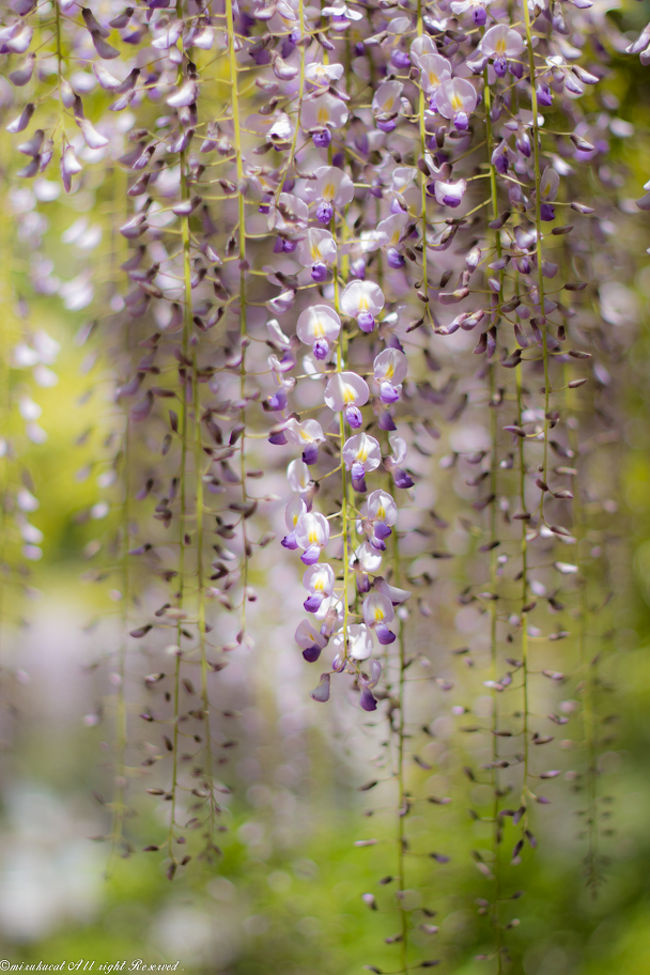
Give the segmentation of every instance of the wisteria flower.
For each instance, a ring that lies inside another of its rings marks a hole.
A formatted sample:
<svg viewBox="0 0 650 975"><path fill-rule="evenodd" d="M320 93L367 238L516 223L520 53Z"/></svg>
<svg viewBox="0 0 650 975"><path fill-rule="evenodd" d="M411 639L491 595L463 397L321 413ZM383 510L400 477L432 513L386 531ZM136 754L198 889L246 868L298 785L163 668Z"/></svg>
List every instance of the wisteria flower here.
<svg viewBox="0 0 650 975"><path fill-rule="evenodd" d="M347 641L343 629L334 634L331 639L332 646L336 653L344 657L347 642L347 656L358 661L366 660L371 656L373 649L372 633L366 623L353 623L348 625L347 632Z"/></svg>
<svg viewBox="0 0 650 975"><path fill-rule="evenodd" d="M368 540L364 540L360 545L356 547L350 558L350 566L357 574L357 587L360 592L367 592L369 588L368 575L374 575L380 571L382 563L382 551L370 544Z"/></svg>
<svg viewBox="0 0 650 975"><path fill-rule="evenodd" d="M284 428L285 435L288 442L298 444L302 449L302 459L305 464L310 465L316 463L318 459L318 445L324 441L325 437L320 423L314 419L308 419L301 422L294 418L290 418Z"/></svg>
<svg viewBox="0 0 650 975"><path fill-rule="evenodd" d="M382 245L385 249L387 262L390 267L396 269L405 266L405 260L399 248L408 224L408 216L402 212L393 214L378 222L377 231L382 239Z"/></svg>
<svg viewBox="0 0 650 975"><path fill-rule="evenodd" d="M295 233L307 227L309 216L308 207L304 200L288 192L284 192L279 195L277 206L269 210L269 227L281 233Z"/></svg>
<svg viewBox="0 0 650 975"><path fill-rule="evenodd" d="M291 120L287 114L279 115L269 129L268 134L268 139L276 150L284 150L290 147L293 134L293 126Z"/></svg>
<svg viewBox="0 0 650 975"><path fill-rule="evenodd" d="M307 183L307 193L316 206L315 215L318 221L323 224L330 223L336 207L340 208L350 203L354 197L354 185L351 179L343 170L333 166L322 166L315 169L315 180Z"/></svg>
<svg viewBox="0 0 650 975"><path fill-rule="evenodd" d="M331 345L338 337L341 327L340 318L334 309L327 305L318 304L305 309L299 316L296 327L298 338L304 343L311 346L315 357L322 360L328 357Z"/></svg>
<svg viewBox="0 0 650 975"><path fill-rule="evenodd" d="M368 675L363 673L359 675L359 683L361 688L361 692L359 702L361 708L365 711L374 711L377 707L377 700L372 692L373 688L377 685L382 673L382 666L379 660L373 658L369 661L368 670Z"/></svg>
<svg viewBox="0 0 650 975"><path fill-rule="evenodd" d="M422 55L418 60L418 64L420 69L420 83L423 90L428 96L432 96L443 83L451 80L451 65L449 61L440 55L432 53Z"/></svg>
<svg viewBox="0 0 650 975"><path fill-rule="evenodd" d="M384 305L385 300L381 288L375 282L358 280L348 283L342 293L340 303L341 310L345 315L356 319L361 330L368 333L374 329L376 322L376 318L380 313Z"/></svg>
<svg viewBox="0 0 650 975"><path fill-rule="evenodd" d="M311 134L314 144L320 148L326 148L330 145L332 137L331 130L341 129L346 123L348 116L348 112L345 102L341 99L327 92L314 97L306 98L303 102L301 116L301 125L303 130Z"/></svg>
<svg viewBox="0 0 650 975"><path fill-rule="evenodd" d="M376 120L378 128L385 132L391 132L396 126L396 121L399 111L403 87L402 83L394 80L383 82L375 91L372 102L372 110Z"/></svg>
<svg viewBox="0 0 650 975"><path fill-rule="evenodd" d="M395 524L397 520L397 506L391 494L381 489L377 489L370 493L367 499L365 506L367 517L375 523L382 523L386 525L391 526Z"/></svg>
<svg viewBox="0 0 650 975"><path fill-rule="evenodd" d="M434 192L436 200L439 204L444 206L455 207L459 206L463 199L467 186L467 182L463 178L456 181L442 180L436 180L434 184Z"/></svg>
<svg viewBox="0 0 650 975"><path fill-rule="evenodd" d="M309 491L312 483L308 465L302 460L294 459L288 464L287 471L287 481L291 490L296 493L301 495Z"/></svg>
<svg viewBox="0 0 650 975"><path fill-rule="evenodd" d="M336 261L337 253L336 241L331 233L324 229L310 227L307 232L307 236L298 242L297 257L302 265L311 269L311 277L313 281L321 282L327 279L329 266Z"/></svg>
<svg viewBox="0 0 650 975"><path fill-rule="evenodd" d="M335 580L334 570L327 562L322 564L312 565L306 570L303 576L303 584L309 591L309 595L303 605L307 612L314 613L320 608L325 598L331 596L334 588Z"/></svg>
<svg viewBox="0 0 650 975"><path fill-rule="evenodd" d="M407 375L408 369L408 362L404 353L394 348L389 347L376 356L373 363L373 375L378 387L381 401L386 404L392 404L398 400L401 392L403 382Z"/></svg>
<svg viewBox="0 0 650 975"><path fill-rule="evenodd" d="M285 509L285 523L288 530L286 535L282 538L281 542L282 546L290 550L294 550L298 548L295 531L298 521L307 511L307 506L304 500L300 497L294 497L287 505Z"/></svg>
<svg viewBox="0 0 650 975"><path fill-rule="evenodd" d="M445 118L453 122L456 128L461 131L467 130L469 125L469 119L476 107L478 99L475 87L468 79L456 77L443 80L436 91L435 102L436 110Z"/></svg>
<svg viewBox="0 0 650 975"><path fill-rule="evenodd" d="M393 586L386 582L382 577L375 578L374 588L389 599L394 607L400 605L408 600L411 595L410 591Z"/></svg>
<svg viewBox="0 0 650 975"><path fill-rule="evenodd" d="M486 31L481 40L478 47L480 52L493 60L494 71L497 76L502 77L507 73L508 69L520 56L524 48L524 43L520 33L504 24L497 24Z"/></svg>
<svg viewBox="0 0 650 975"><path fill-rule="evenodd" d="M364 494L366 490L365 476L366 473L377 468L381 462L381 450L378 441L367 433L360 433L349 438L344 444L342 454L344 464L351 473L352 483L356 491Z"/></svg>
<svg viewBox="0 0 650 975"><path fill-rule="evenodd" d="M318 561L321 551L328 543L330 534L329 523L323 514L311 511L302 513L295 526L295 538L298 546L304 549L301 561L307 565L312 565Z"/></svg>
<svg viewBox="0 0 650 975"><path fill-rule="evenodd" d="M288 349L290 346L290 338L283 332L277 319L274 318L267 321L266 326L267 329L272 342L276 345L283 349Z"/></svg>
<svg viewBox="0 0 650 975"><path fill-rule="evenodd" d="M329 17L332 28L337 31L341 31L345 30L353 23L362 19L363 15L360 11L356 10L343 2L337 2L328 6L322 8L321 12L324 17Z"/></svg>
<svg viewBox="0 0 650 975"><path fill-rule="evenodd" d="M357 530L360 534L364 531L370 544L376 551L384 551L386 547L385 539L391 535L392 529L397 520L397 507L393 498L389 493L381 489L377 489L370 493L364 506L362 519L357 523Z"/></svg>
<svg viewBox="0 0 650 975"><path fill-rule="evenodd" d="M405 469L401 466L406 458L407 454L407 446L405 440L396 433L392 432L389 435L389 441L393 454L384 461L385 466L391 473L396 487L407 489L413 486L414 481Z"/></svg>
<svg viewBox="0 0 650 975"><path fill-rule="evenodd" d="M360 427L362 422L362 416L359 408L367 403L369 398L369 387L363 378L352 372L338 372L330 377L325 388L324 401L327 406L335 412L344 412L345 418L351 427L356 428Z"/></svg>
<svg viewBox="0 0 650 975"><path fill-rule="evenodd" d="M396 638L395 634L391 631L387 624L394 619L394 610L390 598L383 593L373 590L364 598L362 609L365 623L373 629L381 645L387 645L393 642Z"/></svg>
<svg viewBox="0 0 650 975"><path fill-rule="evenodd" d="M326 64L310 60L305 66L305 79L307 83L318 89L328 89L330 85L340 80L344 73L344 66L339 63L330 63Z"/></svg>
<svg viewBox="0 0 650 975"><path fill-rule="evenodd" d="M429 54L437 54L437 46L431 37L426 33L422 33L417 35L412 41L410 45L410 58L413 64L419 67L423 56Z"/></svg>
<svg viewBox="0 0 650 975"><path fill-rule="evenodd" d="M450 7L454 14L459 15L467 11L471 11L473 23L477 26L484 26L487 19L487 13L486 8L491 2L491 0L452 0Z"/></svg>
<svg viewBox="0 0 650 975"><path fill-rule="evenodd" d="M309 662L315 662L319 658L322 651L328 642L328 638L325 636L307 620L303 619L299 624L295 632L295 640L298 645L303 651L303 657Z"/></svg>
<svg viewBox="0 0 650 975"><path fill-rule="evenodd" d="M560 180L559 175L554 168L547 166L543 172L540 181L540 215L542 220L547 221L552 221L555 217L555 209L552 202L556 198Z"/></svg>
<svg viewBox="0 0 650 975"><path fill-rule="evenodd" d="M293 387L295 380L291 376L286 376L294 367L296 362L295 357L290 347L288 347L279 358L274 352L270 354L267 361L270 369L273 373L280 388L289 389ZM274 409L273 405L269 403L269 408Z"/></svg>

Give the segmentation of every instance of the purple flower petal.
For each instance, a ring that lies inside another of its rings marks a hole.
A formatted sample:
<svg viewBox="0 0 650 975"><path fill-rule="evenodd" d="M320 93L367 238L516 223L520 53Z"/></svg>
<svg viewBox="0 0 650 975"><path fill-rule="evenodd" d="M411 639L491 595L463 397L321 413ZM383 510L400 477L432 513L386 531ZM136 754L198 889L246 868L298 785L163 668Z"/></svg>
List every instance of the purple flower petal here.
<svg viewBox="0 0 650 975"><path fill-rule="evenodd" d="M368 711L374 711L377 707L377 703L375 698L372 693L368 688L364 687L361 692L360 699L360 705L363 710Z"/></svg>
<svg viewBox="0 0 650 975"><path fill-rule="evenodd" d="M375 630L379 643L383 645L389 645L395 641L396 635L390 630L386 624L379 624L375 626Z"/></svg>

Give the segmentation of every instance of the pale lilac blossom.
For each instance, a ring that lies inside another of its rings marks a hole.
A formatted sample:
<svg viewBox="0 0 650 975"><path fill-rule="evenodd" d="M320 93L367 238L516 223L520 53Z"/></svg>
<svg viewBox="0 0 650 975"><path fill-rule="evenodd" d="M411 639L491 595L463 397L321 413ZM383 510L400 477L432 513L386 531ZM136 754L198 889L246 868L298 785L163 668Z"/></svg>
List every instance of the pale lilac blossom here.
<svg viewBox="0 0 650 975"><path fill-rule="evenodd" d="M332 136L331 131L341 129L345 124L348 118L348 110L343 100L328 92L307 98L303 101L301 117L301 125L303 130L311 134L314 144L321 148L326 148L330 145Z"/></svg>
<svg viewBox="0 0 650 975"><path fill-rule="evenodd" d="M362 609L364 620L368 627L372 627L381 645L387 645L393 642L397 638L388 625L394 618L394 611L392 603L389 597L379 591L373 590L364 598Z"/></svg>
<svg viewBox="0 0 650 975"><path fill-rule="evenodd" d="M328 543L330 534L329 523L321 513L311 511L302 513L295 526L295 537L298 547L305 549L300 559L307 565L311 565L317 562L323 549Z"/></svg>
<svg viewBox="0 0 650 975"><path fill-rule="evenodd" d="M315 180L307 183L306 189L308 198L315 206L315 215L317 220L323 224L329 223L333 216L336 208L341 208L351 202L354 197L354 185L351 179L343 170L333 166L321 166L314 171Z"/></svg>
<svg viewBox="0 0 650 975"><path fill-rule="evenodd" d="M447 59L438 54L432 53L428 53L419 57L417 62L420 69L420 84L423 90L428 96L433 96L441 84L445 83L451 79L451 64Z"/></svg>
<svg viewBox="0 0 650 975"><path fill-rule="evenodd" d="M341 326L340 318L334 309L327 305L317 304L305 309L299 316L296 327L297 336L305 345L310 345L316 358L321 359L327 358L332 344L338 337Z"/></svg>
<svg viewBox="0 0 650 975"><path fill-rule="evenodd" d="M361 12L339 0L339 2L326 6L321 9L322 16L330 18L331 27L336 31L344 31L353 23L360 21L364 15Z"/></svg>
<svg viewBox="0 0 650 975"><path fill-rule="evenodd" d="M371 281L363 281L355 280L347 284L341 295L340 304L341 310L345 315L356 319L361 331L370 332L374 329L377 317L383 308L385 300L382 290L377 284Z"/></svg>
<svg viewBox="0 0 650 975"><path fill-rule="evenodd" d="M468 129L469 119L476 107L478 98L474 85L466 78L456 77L444 79L436 90L435 101L435 108L443 117L451 121L457 129L463 131Z"/></svg>
<svg viewBox="0 0 650 975"><path fill-rule="evenodd" d="M362 422L362 416L359 408L367 403L369 398L369 389L366 381L354 372L335 372L329 379L325 388L324 401L327 406L335 412L343 412L346 419L350 426L354 428L360 427Z"/></svg>
<svg viewBox="0 0 650 975"><path fill-rule="evenodd" d="M344 73L344 66L339 63L330 63L326 64L310 60L305 66L305 79L307 83L318 89L327 89L334 83L339 82Z"/></svg>
<svg viewBox="0 0 650 975"><path fill-rule="evenodd" d="M391 132L396 126L396 120L400 110L400 101L403 90L403 83L394 80L381 83L373 95L372 110L379 128L385 132Z"/></svg>
<svg viewBox="0 0 650 975"><path fill-rule="evenodd" d="M434 192L437 202L441 205L456 208L462 201L467 188L467 183L465 179L460 179L455 181L438 179L434 184Z"/></svg>
<svg viewBox="0 0 650 975"><path fill-rule="evenodd" d="M287 479L290 489L294 492L301 495L309 491L312 481L308 466L304 461L297 459L293 459L289 464L287 468Z"/></svg>
<svg viewBox="0 0 650 975"><path fill-rule="evenodd" d="M556 199L560 181L559 175L555 169L551 166L547 166L542 173L540 181L540 215L542 220L547 221L552 221L555 217L555 209L552 202Z"/></svg>
<svg viewBox="0 0 650 975"><path fill-rule="evenodd" d="M380 552L386 549L385 539L389 537L397 520L397 507L393 498L389 493L381 489L377 489L370 493L362 511L362 517L357 523L357 530L359 534L365 533L372 548Z"/></svg>
<svg viewBox="0 0 650 975"><path fill-rule="evenodd" d="M395 432L390 432L389 439L392 455L384 459L384 464L391 474L396 487L405 489L413 486L414 482L409 473L401 466L405 461L407 454L407 448L406 441Z"/></svg>
<svg viewBox="0 0 650 975"><path fill-rule="evenodd" d="M484 26L487 19L487 8L493 0L453 0L450 4L450 8L454 14L459 15L467 12L471 12L473 23L477 26Z"/></svg>
<svg viewBox="0 0 650 975"><path fill-rule="evenodd" d="M392 404L398 400L401 392L403 382L407 375L408 367L407 359L404 353L394 348L387 348L376 356L373 363L373 375L378 388L381 401L386 404Z"/></svg>
<svg viewBox="0 0 650 975"><path fill-rule="evenodd" d="M351 473L352 483L356 491L362 493L366 492L365 474L377 468L381 462L381 450L377 440L364 432L350 437L344 444L342 454L344 464Z"/></svg>
<svg viewBox="0 0 650 975"><path fill-rule="evenodd" d="M389 599L394 607L399 606L410 598L411 592L408 590L393 586L386 582L382 577L375 578L374 588Z"/></svg>
<svg viewBox="0 0 650 975"><path fill-rule="evenodd" d="M497 76L502 77L507 73L509 67L512 69L524 50L524 42L518 31L503 24L497 24L486 31L479 44L478 49L484 55L493 60L494 71Z"/></svg>
<svg viewBox="0 0 650 975"><path fill-rule="evenodd" d="M364 623L353 623L348 625L347 634L342 630L334 634L331 639L332 648L340 655L345 655L346 642L348 655L353 660L362 661L370 658L373 650L373 643L370 628Z"/></svg>
<svg viewBox="0 0 650 975"><path fill-rule="evenodd" d="M386 253L387 262L390 267L396 269L405 266L405 260L400 250L400 246L408 224L408 217L405 212L394 213L380 221L377 227L377 231L382 237L382 246Z"/></svg>
<svg viewBox="0 0 650 975"><path fill-rule="evenodd" d="M337 244L332 234L325 229L310 227L305 238L301 239L298 243L296 255L301 264L305 267L310 267L312 281L321 282L327 278L329 267L336 262L337 252Z"/></svg>
<svg viewBox="0 0 650 975"><path fill-rule="evenodd" d="M302 459L305 464L310 465L315 463L318 459L318 445L324 442L325 438L321 425L317 420L310 418L301 422L292 416L286 423L284 430L287 442L299 445L302 449Z"/></svg>
<svg viewBox="0 0 650 975"><path fill-rule="evenodd" d="M307 512L307 506L304 500L300 497L294 497L287 505L285 509L285 524L287 528L287 533L281 541L282 546L288 549L293 550L297 549L298 545L295 532L296 526L301 517Z"/></svg>
<svg viewBox="0 0 650 975"><path fill-rule="evenodd" d="M331 596L334 588L335 580L334 569L327 563L321 563L308 567L303 576L303 585L310 592L303 605L307 612L314 613L319 609L325 598Z"/></svg>
<svg viewBox="0 0 650 975"><path fill-rule="evenodd" d="M317 628L312 625L310 621L303 619L299 624L295 633L295 640L298 645L303 651L303 657L309 662L315 662L319 657L323 649L327 645L328 639Z"/></svg>
<svg viewBox="0 0 650 975"><path fill-rule="evenodd" d="M382 563L382 551L370 544L369 540L364 540L353 552L351 558L351 567L362 575L357 580L357 586L360 591L368 591L368 586L367 575L373 575L380 571Z"/></svg>

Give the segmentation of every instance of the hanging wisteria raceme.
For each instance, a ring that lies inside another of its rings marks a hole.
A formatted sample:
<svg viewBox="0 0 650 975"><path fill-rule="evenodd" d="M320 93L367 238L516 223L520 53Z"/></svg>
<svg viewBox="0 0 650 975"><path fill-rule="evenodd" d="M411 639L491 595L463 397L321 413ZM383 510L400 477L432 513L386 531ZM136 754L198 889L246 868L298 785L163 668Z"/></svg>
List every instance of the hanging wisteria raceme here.
<svg viewBox="0 0 650 975"><path fill-rule="evenodd" d="M238 698L255 701L255 659L265 645L271 591L294 579L281 604L295 638L292 651L321 672L312 700L324 704L333 690L390 724L382 768L397 784L396 877L400 971L431 964L429 912L406 897L408 854L448 863L445 851L430 851L421 818L410 845L410 813L429 800L432 820L448 814L442 780L468 798L483 853L466 843L486 886L480 902L497 971L506 970L513 866L536 841L536 806L549 804L545 782L574 771L553 744L553 725L576 724L574 738L585 759L590 869L596 871L597 685L587 621L592 580L605 576L607 498L592 487L601 447L616 426L606 405L609 378L631 337L608 338L614 280L609 269L623 180L618 145L633 132L607 85L611 59L625 50L647 62L648 29L631 41L590 0L554 5L494 0L316 5L225 0L148 0L140 6L13 1L5 9L0 33L3 170L22 180L7 202L33 255L27 272L38 295L59 296L68 312L88 316L80 337L96 343L111 392L112 426L94 519L110 515L98 578L117 567L122 630L112 664L116 748L112 840L124 850L130 779L145 774L148 792L164 802L168 829L147 848L166 852L169 877L190 860L186 835L200 830L199 856L217 856L221 814L240 772L227 761L234 743L229 669L239 668ZM30 323L13 346L12 370L33 370L36 384L49 385L57 344ZM5 462L3 514L14 514L30 561L41 542L27 515L37 503L28 477L20 488ZM66 224L61 242L76 255L70 279L41 246L48 212ZM38 405L10 378L8 410L17 401L29 438L38 440ZM93 206L110 210L108 241L89 216ZM461 761L451 739L450 721L463 739ZM126 712L137 697L139 718Z"/></svg>

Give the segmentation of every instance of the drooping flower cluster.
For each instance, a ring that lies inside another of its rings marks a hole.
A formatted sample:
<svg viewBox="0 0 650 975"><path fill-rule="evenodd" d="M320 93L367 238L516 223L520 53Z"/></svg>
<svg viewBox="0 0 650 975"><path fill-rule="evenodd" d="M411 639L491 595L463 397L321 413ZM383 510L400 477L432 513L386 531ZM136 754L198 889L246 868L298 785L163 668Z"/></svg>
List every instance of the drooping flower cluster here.
<svg viewBox="0 0 650 975"><path fill-rule="evenodd" d="M382 558L397 518L397 507L391 494L380 488L369 491L368 479L374 479L383 471L391 475L395 488L410 488L414 482L403 467L406 450L404 441L396 435L391 411L399 401L408 365L402 348L387 346L373 356L383 325L384 293L376 282L357 278L344 283L338 259L333 270L335 278L327 290L333 303L324 303L327 294L312 298L313 286L308 287L308 304L297 315L294 333L302 345L297 349L275 319L267 327L278 347L268 358L279 389L267 398L265 406L278 417L269 438L273 444L289 443L300 449L300 457L291 461L286 475L294 496L284 511L287 531L281 543L286 549L302 549L301 560L308 567L303 580L307 593L304 608L315 620L300 622L295 636L306 660L314 662L328 644L334 649L333 672L350 669L360 681L362 706L368 710L377 706L371 691L381 673L375 664L372 679L358 665L370 657L374 646L389 645L396 637L389 625L394 617L394 607L409 595L384 582ZM311 226L300 228L297 246L288 250L301 262L312 261L314 235L324 233ZM313 402L316 388L318 417L301 418L291 409L305 385ZM330 478L341 488L334 510L325 515L318 508L329 492L315 491L316 483L327 486ZM306 377L296 386L292 372L300 360ZM317 202L310 219L319 221L322 202ZM365 367L345 368L351 360L364 361ZM335 237L328 233L327 246L336 249ZM327 167L332 186L337 178L332 167ZM333 565L329 558L339 563L339 583ZM371 406L377 419L367 419ZM385 439L383 454L378 435ZM293 307L283 317L295 316ZM330 522L339 530L331 534ZM356 596L350 585L354 577Z"/></svg>

